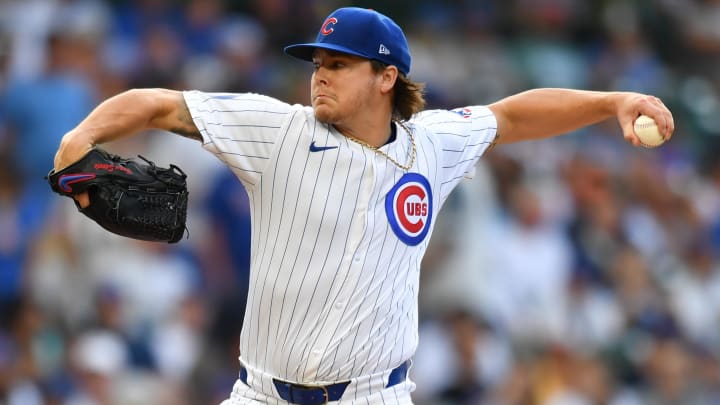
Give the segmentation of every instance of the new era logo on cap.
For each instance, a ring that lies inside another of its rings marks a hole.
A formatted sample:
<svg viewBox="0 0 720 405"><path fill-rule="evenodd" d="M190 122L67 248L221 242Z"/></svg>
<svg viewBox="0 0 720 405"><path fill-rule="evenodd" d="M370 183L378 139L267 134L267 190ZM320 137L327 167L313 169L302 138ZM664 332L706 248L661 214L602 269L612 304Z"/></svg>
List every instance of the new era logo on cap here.
<svg viewBox="0 0 720 405"><path fill-rule="evenodd" d="M353 7L347 7L336 10L325 19L317 35L315 42L288 46L283 51L289 55L311 62L313 51L318 48L326 49L358 56L396 66L402 74L407 75L410 69L411 59L407 41L401 28L390 18L373 10Z"/></svg>

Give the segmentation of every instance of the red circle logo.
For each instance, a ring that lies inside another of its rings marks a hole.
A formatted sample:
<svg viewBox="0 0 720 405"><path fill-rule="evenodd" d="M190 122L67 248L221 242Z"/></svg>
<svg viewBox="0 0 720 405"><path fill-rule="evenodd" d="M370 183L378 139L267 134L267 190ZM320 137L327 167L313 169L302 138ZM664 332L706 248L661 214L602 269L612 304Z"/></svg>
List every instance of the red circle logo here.
<svg viewBox="0 0 720 405"><path fill-rule="evenodd" d="M418 173L408 173L402 177L386 196L386 213L392 229L399 238L409 245L416 245L423 241L429 230L432 216L432 193L428 180Z"/></svg>
<svg viewBox="0 0 720 405"><path fill-rule="evenodd" d="M422 187L416 184L410 183L399 191L395 207L396 214L401 225L411 234L416 234L423 229L428 213L428 206L427 195Z"/></svg>

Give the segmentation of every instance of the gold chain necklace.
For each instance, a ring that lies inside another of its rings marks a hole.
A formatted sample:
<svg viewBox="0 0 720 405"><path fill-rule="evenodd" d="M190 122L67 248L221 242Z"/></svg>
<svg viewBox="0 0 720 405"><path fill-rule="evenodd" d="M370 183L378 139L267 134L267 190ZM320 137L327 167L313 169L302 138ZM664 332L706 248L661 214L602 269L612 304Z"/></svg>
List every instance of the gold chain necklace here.
<svg viewBox="0 0 720 405"><path fill-rule="evenodd" d="M407 172L413 167L416 156L416 147L414 139L412 132L404 123L399 121L395 121L408 135L410 140L411 146L411 154L409 163L406 166L400 163L392 157L380 149L354 137L347 135L343 135L348 139L362 146L372 150L376 153L386 158L402 170Z"/></svg>

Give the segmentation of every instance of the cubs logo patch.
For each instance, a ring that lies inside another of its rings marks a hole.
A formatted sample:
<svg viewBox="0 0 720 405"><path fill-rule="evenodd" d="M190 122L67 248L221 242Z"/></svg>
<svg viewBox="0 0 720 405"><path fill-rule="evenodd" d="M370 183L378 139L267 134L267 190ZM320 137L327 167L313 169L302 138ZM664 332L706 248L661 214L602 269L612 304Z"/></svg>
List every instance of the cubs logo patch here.
<svg viewBox="0 0 720 405"><path fill-rule="evenodd" d="M432 192L429 181L419 173L407 173L396 183L386 196L385 205L386 213L390 226L398 238L408 245L413 246L417 245L423 241L427 235L432 221L433 203Z"/></svg>

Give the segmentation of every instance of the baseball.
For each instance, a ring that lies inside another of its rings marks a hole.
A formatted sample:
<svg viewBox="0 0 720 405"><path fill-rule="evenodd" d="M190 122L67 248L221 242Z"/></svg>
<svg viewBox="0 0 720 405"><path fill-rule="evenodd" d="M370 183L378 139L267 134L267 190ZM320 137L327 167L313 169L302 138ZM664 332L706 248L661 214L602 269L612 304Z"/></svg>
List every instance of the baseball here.
<svg viewBox="0 0 720 405"><path fill-rule="evenodd" d="M640 140L643 146L648 147L656 147L665 142L665 138L660 132L654 120L648 116L640 115L636 120L634 124L634 129L635 133Z"/></svg>

